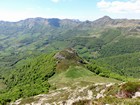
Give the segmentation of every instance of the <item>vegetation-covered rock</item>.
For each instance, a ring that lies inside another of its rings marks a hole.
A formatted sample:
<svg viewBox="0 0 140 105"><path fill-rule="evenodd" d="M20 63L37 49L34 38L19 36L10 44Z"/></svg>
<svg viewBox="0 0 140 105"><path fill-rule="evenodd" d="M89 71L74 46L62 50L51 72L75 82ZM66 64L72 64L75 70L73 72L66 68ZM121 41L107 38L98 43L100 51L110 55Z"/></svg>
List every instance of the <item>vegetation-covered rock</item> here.
<svg viewBox="0 0 140 105"><path fill-rule="evenodd" d="M58 61L57 62L56 70L59 72L64 71L62 70L66 70L71 66L83 65L86 64L86 61L85 61L79 56L75 50L71 48L66 48L68 49L65 49L55 54L54 59L55 57Z"/></svg>

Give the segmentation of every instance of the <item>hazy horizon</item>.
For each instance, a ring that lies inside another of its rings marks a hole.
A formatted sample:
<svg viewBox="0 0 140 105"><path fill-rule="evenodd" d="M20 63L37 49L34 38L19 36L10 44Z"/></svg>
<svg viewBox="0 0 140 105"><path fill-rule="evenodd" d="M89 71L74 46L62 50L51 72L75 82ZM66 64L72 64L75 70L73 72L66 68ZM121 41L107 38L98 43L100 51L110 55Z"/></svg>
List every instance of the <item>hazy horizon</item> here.
<svg viewBox="0 0 140 105"><path fill-rule="evenodd" d="M89 21L93 22L91 21L95 21L106 16L108 15L106 15L104 16L103 16L93 20L87 20L89 19L85 20L76 19L64 18L57 18L53 17L49 18L41 17L32 17L34 18L30 17L24 19L12 21L8 20L0 20L0 21L7 22L18 22L24 20L22 21L29 19L41 18L46 19L58 19L63 20L68 19L73 20L77 20L81 22ZM127 19L130 20L135 18L113 18L109 16L107 17L110 17L112 19ZM137 18L134 19L139 20Z"/></svg>
<svg viewBox="0 0 140 105"><path fill-rule="evenodd" d="M0 1L0 20L3 21L9 21L14 22L22 20L29 18L37 18L35 17L50 18L69 19L78 19L81 21L83 21L88 20L93 21L104 16L108 16L114 19L124 18L131 19L140 19L140 0L2 0L4 1Z"/></svg>

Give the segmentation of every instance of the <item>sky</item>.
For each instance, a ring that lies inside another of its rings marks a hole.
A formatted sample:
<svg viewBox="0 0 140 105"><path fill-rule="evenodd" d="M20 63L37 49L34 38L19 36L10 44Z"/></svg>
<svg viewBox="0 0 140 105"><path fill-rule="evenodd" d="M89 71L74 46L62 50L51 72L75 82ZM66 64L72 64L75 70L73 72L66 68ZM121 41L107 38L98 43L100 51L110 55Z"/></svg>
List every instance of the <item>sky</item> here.
<svg viewBox="0 0 140 105"><path fill-rule="evenodd" d="M121 18L136 19L140 19L140 0L0 0L0 20L7 21L17 21L22 20L28 18L32 18L39 17L48 18L73 19L78 19L82 21L89 20L93 21L94 20L104 16L109 16L112 18Z"/></svg>

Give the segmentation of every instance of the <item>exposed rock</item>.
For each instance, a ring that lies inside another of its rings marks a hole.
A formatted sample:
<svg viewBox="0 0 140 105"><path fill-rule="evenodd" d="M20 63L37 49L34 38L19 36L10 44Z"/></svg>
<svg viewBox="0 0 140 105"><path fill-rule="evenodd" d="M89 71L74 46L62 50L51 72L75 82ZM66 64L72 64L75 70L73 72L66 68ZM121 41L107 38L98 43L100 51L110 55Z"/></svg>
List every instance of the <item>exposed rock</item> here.
<svg viewBox="0 0 140 105"><path fill-rule="evenodd" d="M65 57L59 53L57 53L54 57L57 59L61 60L65 59Z"/></svg>
<svg viewBox="0 0 140 105"><path fill-rule="evenodd" d="M20 100L16 100L16 101L9 104L10 105L14 105L12 104L16 105L19 105L20 104L22 99L18 99Z"/></svg>
<svg viewBox="0 0 140 105"><path fill-rule="evenodd" d="M132 97L132 93L125 91L119 91L116 96L118 98L131 98Z"/></svg>
<svg viewBox="0 0 140 105"><path fill-rule="evenodd" d="M131 97L134 98L140 98L140 92L135 92L135 95Z"/></svg>
<svg viewBox="0 0 140 105"><path fill-rule="evenodd" d="M66 49L66 51L72 54L75 53L74 49L70 48L72 49Z"/></svg>
<svg viewBox="0 0 140 105"><path fill-rule="evenodd" d="M140 87L140 84L136 82L126 82L128 83L123 83L119 85L120 87L118 93L115 95L119 98L131 98L136 97L140 95L138 91L139 91Z"/></svg>
<svg viewBox="0 0 140 105"><path fill-rule="evenodd" d="M110 83L106 85L106 87L110 87L110 86L114 85L114 83Z"/></svg>
<svg viewBox="0 0 140 105"><path fill-rule="evenodd" d="M99 100L107 96L112 97L114 97L115 94L111 94L107 95L110 90L107 89L112 89L113 86L117 85L118 87L118 94L117 98L128 98L128 96L133 95L126 91L119 91L119 86L120 88L123 85L125 85L125 83L121 84L105 83L97 83L89 86L89 85L82 87L81 87L77 84L76 86L78 87L73 88L69 87L59 88L55 90L50 91L48 94L36 95L38 96L31 97L33 98L33 102L29 103L26 104L29 105L78 105L82 103L82 105L92 105L94 102L97 105L112 105L110 104L102 104L96 100ZM140 97L140 93L138 90L133 96L133 98L138 98ZM9 104L12 105L16 105L21 104L22 100L23 99L19 100L18 99L15 103ZM92 86L93 88L90 87ZM98 88L98 92L97 90Z"/></svg>
<svg viewBox="0 0 140 105"><path fill-rule="evenodd" d="M72 65L77 66L82 65L87 63L77 54L77 52L72 48L68 48L66 49L65 49L59 52L54 55L54 58L58 60L57 61L56 71L60 72L68 69L70 65L71 66L74 66Z"/></svg>
<svg viewBox="0 0 140 105"><path fill-rule="evenodd" d="M96 97L96 99L103 98L105 96L103 94L99 93L98 93Z"/></svg>
<svg viewBox="0 0 140 105"><path fill-rule="evenodd" d="M74 49L72 48L69 48L65 49L55 54L54 58L59 59L57 60L69 59L73 59L78 57L78 55Z"/></svg>

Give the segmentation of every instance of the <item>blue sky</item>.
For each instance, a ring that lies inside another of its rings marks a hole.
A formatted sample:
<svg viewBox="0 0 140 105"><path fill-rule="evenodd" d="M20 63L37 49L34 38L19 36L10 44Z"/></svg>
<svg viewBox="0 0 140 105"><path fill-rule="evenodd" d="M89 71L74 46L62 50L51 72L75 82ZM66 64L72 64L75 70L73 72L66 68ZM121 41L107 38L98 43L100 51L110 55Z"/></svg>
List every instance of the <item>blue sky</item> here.
<svg viewBox="0 0 140 105"><path fill-rule="evenodd" d="M112 18L133 18L140 19L140 0L0 0L0 20L11 21L16 21L28 18L40 17L47 18L58 18L62 19L66 18L73 19L78 19L83 21L86 20L94 20L103 16L106 15L110 16Z"/></svg>

